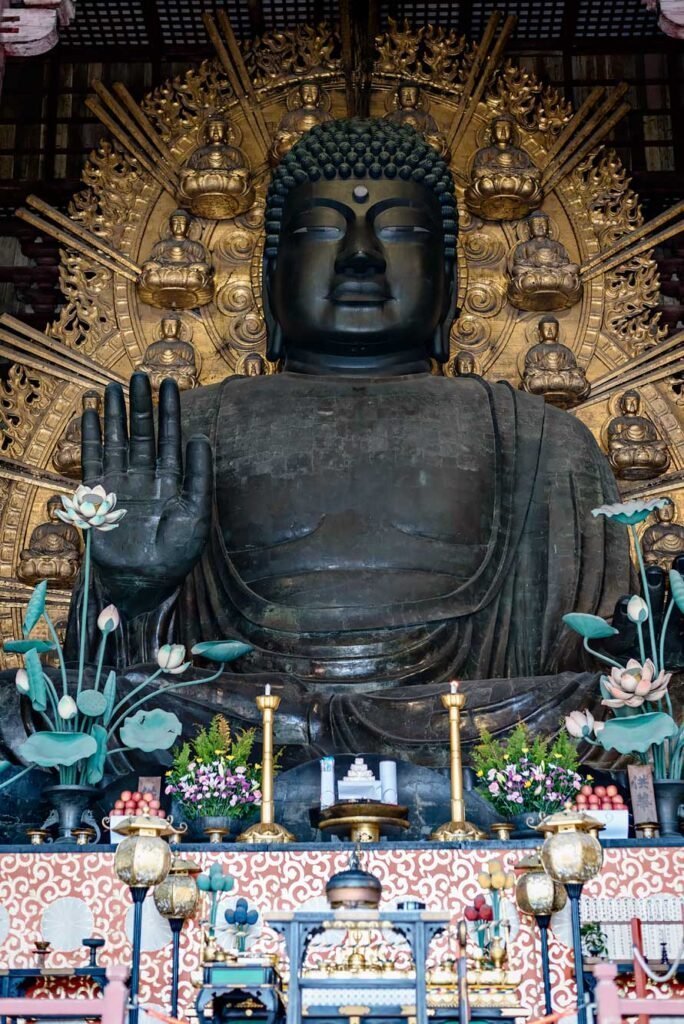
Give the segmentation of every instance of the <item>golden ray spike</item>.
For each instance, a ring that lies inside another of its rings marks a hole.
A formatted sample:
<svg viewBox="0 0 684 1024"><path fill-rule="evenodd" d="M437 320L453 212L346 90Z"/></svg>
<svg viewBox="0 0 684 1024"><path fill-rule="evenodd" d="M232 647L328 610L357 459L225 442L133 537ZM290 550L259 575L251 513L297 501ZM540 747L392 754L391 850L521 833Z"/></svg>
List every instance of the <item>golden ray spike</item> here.
<svg viewBox="0 0 684 1024"><path fill-rule="evenodd" d="M492 76L498 68L507 42L517 22L516 16L510 14L506 19L500 34L489 57L485 61L478 82L463 115L458 131L454 136L453 142L454 146L460 137L465 135L476 111L482 95Z"/></svg>
<svg viewBox="0 0 684 1024"><path fill-rule="evenodd" d="M643 386L660 381L684 371L684 358L674 363L669 362L660 367L644 373L627 374L624 378L616 379L613 383L596 394L592 393L577 408L583 407L599 401L604 401L614 394L627 389L636 385Z"/></svg>
<svg viewBox="0 0 684 1024"><path fill-rule="evenodd" d="M169 172L174 171L177 175L177 164L176 159L150 120L122 82L115 82L112 87L113 91L139 125L149 140L157 149L168 165Z"/></svg>
<svg viewBox="0 0 684 1024"><path fill-rule="evenodd" d="M218 25L228 45L229 53L242 85L243 91L249 99L262 140L265 151L269 149L271 138L259 101L230 21L225 9L219 8L217 12Z"/></svg>
<svg viewBox="0 0 684 1024"><path fill-rule="evenodd" d="M137 279L136 275L112 261L93 248L47 221L35 215L28 210L21 208L16 211L17 217L30 224L42 233L54 238L61 244L99 263L102 267L135 283Z"/></svg>
<svg viewBox="0 0 684 1024"><path fill-rule="evenodd" d="M544 189L547 194L554 190L562 179L568 176L591 151L596 149L602 141L622 118L631 110L630 104L624 103L598 128L592 137L588 138L575 154L559 166L553 176L544 183Z"/></svg>
<svg viewBox="0 0 684 1024"><path fill-rule="evenodd" d="M253 138L254 143L259 153L259 161L266 162L268 147L263 140L257 124L251 104L246 99L236 70L232 62L225 44L219 33L213 18L206 10L202 15L207 32L221 64L228 77L230 83L245 118L245 122Z"/></svg>
<svg viewBox="0 0 684 1024"><path fill-rule="evenodd" d="M77 372L91 380L104 384L116 382L126 386L126 380L75 350L70 349L47 335L38 335L39 340L13 328L13 324L19 322L4 314L0 319L0 338L19 352L45 360L49 364L69 372Z"/></svg>
<svg viewBox="0 0 684 1024"><path fill-rule="evenodd" d="M649 377L656 373L660 373L661 370L665 371L665 376L674 372L672 367L681 363L684 355L680 353L669 353L644 365L632 368L619 377L613 378L595 390L596 397L600 397L622 387L626 387L631 384L643 382Z"/></svg>
<svg viewBox="0 0 684 1024"><path fill-rule="evenodd" d="M46 334L7 313L0 315L0 326L36 343L36 352L48 351L48 359L58 352L63 353L63 358L67 358L71 364L78 363L86 369L100 374L108 381L121 383L127 387L127 380L99 363L79 350L69 348L50 334Z"/></svg>
<svg viewBox="0 0 684 1024"><path fill-rule="evenodd" d="M103 386L107 383L106 379L93 375L77 364L67 367L60 361L50 361L30 351L25 351L16 344L16 339L0 329L0 355L11 362L20 364L30 370L39 372L66 383L78 383L85 387L95 385Z"/></svg>
<svg viewBox="0 0 684 1024"><path fill-rule="evenodd" d="M657 228L679 216L684 214L684 199L665 211L626 234L616 241L612 246L588 260L581 268L582 273L588 272L595 266L604 262L608 259L629 247L637 240L650 234Z"/></svg>
<svg viewBox="0 0 684 1024"><path fill-rule="evenodd" d="M678 470L674 472L666 474L650 481L630 482L624 481L624 485L623 495L631 499L665 492L674 486L684 481L684 470Z"/></svg>
<svg viewBox="0 0 684 1024"><path fill-rule="evenodd" d="M563 148L577 130L577 126L584 123L584 119L589 112L603 95L605 91L604 87L599 86L594 88L571 118L565 125L553 144L547 152L547 165Z"/></svg>
<svg viewBox="0 0 684 1024"><path fill-rule="evenodd" d="M630 359L619 366L615 367L591 381L592 391L599 389L607 382L620 377L627 371L629 371L634 367L646 365L656 358L670 351L680 345L684 345L684 329L659 343L654 347Z"/></svg>
<svg viewBox="0 0 684 1024"><path fill-rule="evenodd" d="M73 480L48 470L36 468L17 461L0 456L0 478L10 480L27 483L31 485L48 489L54 492L61 491L72 494L77 485Z"/></svg>
<svg viewBox="0 0 684 1024"><path fill-rule="evenodd" d="M596 265L587 272L581 271L580 276L583 282L591 280L599 275L608 273L633 257L652 249L678 234L684 231L684 219L651 236L647 236L639 243L623 249L615 256L604 263Z"/></svg>
<svg viewBox="0 0 684 1024"><path fill-rule="evenodd" d="M110 259L118 263L125 269L137 276L141 271L139 265L98 236L31 193L26 200L27 205L48 217L61 227L83 241L87 243L94 249L101 252Z"/></svg>
<svg viewBox="0 0 684 1024"><path fill-rule="evenodd" d="M85 101L85 105L111 134L157 182L163 190L167 192L175 199L176 187L160 167L156 165L119 125L98 100L89 96Z"/></svg>
<svg viewBox="0 0 684 1024"><path fill-rule="evenodd" d="M110 110L113 115L118 118L125 129L144 151L153 164L158 163L162 172L167 179L175 185L177 177L177 169L174 165L168 166L166 160L154 144L140 128L127 111L107 89L100 81L93 81L91 85L97 96Z"/></svg>
<svg viewBox="0 0 684 1024"><path fill-rule="evenodd" d="M563 148L547 158L547 162L542 175L542 182L544 186L566 164L579 145L599 127L601 123L624 95L628 88L627 83L622 83L610 92L603 102L588 120L578 121L579 113L569 123L575 125L575 129ZM630 105L626 105L628 110Z"/></svg>
<svg viewBox="0 0 684 1024"><path fill-rule="evenodd" d="M481 40L477 46L469 73L464 84L454 116L446 138L447 147L450 149L459 127L478 75L486 58L492 43L500 17L499 11L494 11L490 16Z"/></svg>
<svg viewBox="0 0 684 1024"><path fill-rule="evenodd" d="M24 610L34 588L21 582L15 578L6 578L0 578L0 600L3 606ZM68 608L71 597L69 591L52 591L48 589L45 595L47 605L53 608Z"/></svg>

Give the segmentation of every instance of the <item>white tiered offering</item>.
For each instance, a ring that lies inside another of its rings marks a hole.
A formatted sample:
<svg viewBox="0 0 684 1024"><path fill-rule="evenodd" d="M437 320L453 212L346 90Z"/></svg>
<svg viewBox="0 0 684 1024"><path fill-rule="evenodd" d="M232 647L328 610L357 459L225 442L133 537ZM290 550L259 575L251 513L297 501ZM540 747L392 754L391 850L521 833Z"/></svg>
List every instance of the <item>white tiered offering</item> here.
<svg viewBox="0 0 684 1024"><path fill-rule="evenodd" d="M362 757L356 757L346 775L338 784L338 797L339 801L358 800L381 800L381 786L379 781L365 763Z"/></svg>

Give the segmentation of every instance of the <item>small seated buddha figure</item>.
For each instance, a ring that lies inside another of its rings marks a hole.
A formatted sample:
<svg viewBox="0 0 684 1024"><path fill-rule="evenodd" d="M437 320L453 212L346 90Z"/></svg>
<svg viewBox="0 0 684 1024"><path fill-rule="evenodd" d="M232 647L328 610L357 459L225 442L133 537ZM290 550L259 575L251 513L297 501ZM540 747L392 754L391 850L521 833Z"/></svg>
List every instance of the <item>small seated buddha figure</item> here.
<svg viewBox="0 0 684 1024"><path fill-rule="evenodd" d="M205 128L205 144L193 153L180 173L179 196L195 215L217 220L230 219L249 209L254 203L254 187L247 158L237 146L230 144L231 127L229 122L224 116L212 116L207 120Z"/></svg>
<svg viewBox="0 0 684 1024"><path fill-rule="evenodd" d="M448 150L445 136L440 131L434 118L422 107L420 90L419 86L407 82L399 84L396 97L397 109L386 115L386 119L395 124L402 125L409 125L421 134L427 143L433 147L441 156L447 156Z"/></svg>
<svg viewBox="0 0 684 1024"><path fill-rule="evenodd" d="M660 475L666 471L670 461L666 442L660 439L652 421L645 416L639 414L641 401L639 393L635 390L629 390L623 394L619 401L620 415L611 420L607 429L609 461L618 478L629 480L649 479Z"/></svg>
<svg viewBox="0 0 684 1024"><path fill-rule="evenodd" d="M201 242L191 240L188 235L193 219L185 210L177 209L169 218L170 236L154 245L150 254L143 264L137 287L139 299L149 305L165 309L188 309L205 305L212 300L214 293L214 271L208 251Z"/></svg>
<svg viewBox="0 0 684 1024"><path fill-rule="evenodd" d="M646 528L642 536L641 541L645 564L658 566L666 572L673 568L673 561L679 555L684 554L684 526L676 522L676 508L674 502L668 498L668 503L660 508L656 508L653 513L656 522Z"/></svg>
<svg viewBox="0 0 684 1024"><path fill-rule="evenodd" d="M507 293L508 300L516 308L529 311L550 311L569 308L581 299L582 291L578 264L572 263L566 249L560 242L550 237L549 217L538 210L528 218L529 238L517 244L509 259L509 272L510 278Z"/></svg>
<svg viewBox="0 0 684 1024"><path fill-rule="evenodd" d="M48 499L47 506L48 521L41 524L33 530L27 548L21 551L17 572L18 579L27 584L34 585L44 580L49 581L53 587L70 589L75 582L79 571L81 559L81 544L79 530L72 524L62 522L55 513L62 507L60 495L53 495Z"/></svg>
<svg viewBox="0 0 684 1024"><path fill-rule="evenodd" d="M541 318L538 326L540 341L531 347L526 355L521 389L535 395L540 395L547 402L563 409L569 408L589 395L590 385L586 378L585 371L578 366L573 352L559 341L559 322L554 316L550 315Z"/></svg>
<svg viewBox="0 0 684 1024"><path fill-rule="evenodd" d="M180 391L189 390L198 386L198 370L195 349L191 343L181 338L180 334L182 322L178 315L170 315L163 318L160 323L160 337L146 347L142 363L135 368L149 376L153 394L157 397L162 381L167 377L175 380Z"/></svg>
<svg viewBox="0 0 684 1024"><path fill-rule="evenodd" d="M57 443L52 459L53 466L57 471L70 478L80 480L82 475L81 458L81 429L82 415L80 411L70 420L62 437ZM100 395L95 391L89 390L82 395L82 410L93 409L99 414L102 405Z"/></svg>
<svg viewBox="0 0 684 1024"><path fill-rule="evenodd" d="M459 351L454 358L450 367L451 373L446 374L456 377L471 375L478 375L477 364L474 356L471 352L465 351Z"/></svg>
<svg viewBox="0 0 684 1024"><path fill-rule="evenodd" d="M298 87L297 91L299 102L299 106L283 115L277 127L269 153L270 162L274 167L290 150L294 145L309 129L332 119L330 114L324 109L321 103L322 95L320 87L317 82L302 82Z"/></svg>
<svg viewBox="0 0 684 1024"><path fill-rule="evenodd" d="M540 206L543 198L540 170L525 151L517 145L518 135L514 121L509 116L499 116L492 120L489 130L491 144L477 151L472 164L470 185L465 191L464 197L466 205L472 213L487 220L505 221L523 218Z"/></svg>
<svg viewBox="0 0 684 1024"><path fill-rule="evenodd" d="M244 358L243 369L244 376L262 376L267 372L264 358L258 353L250 353Z"/></svg>

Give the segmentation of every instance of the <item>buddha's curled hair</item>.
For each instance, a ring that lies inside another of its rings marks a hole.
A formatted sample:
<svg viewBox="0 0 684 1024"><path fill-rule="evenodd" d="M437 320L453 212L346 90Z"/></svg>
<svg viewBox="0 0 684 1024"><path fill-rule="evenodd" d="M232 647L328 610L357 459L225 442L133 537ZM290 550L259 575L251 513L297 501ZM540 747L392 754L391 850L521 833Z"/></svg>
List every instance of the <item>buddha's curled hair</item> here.
<svg viewBox="0 0 684 1024"><path fill-rule="evenodd" d="M331 120L315 126L300 139L278 164L267 193L265 217L266 223L266 257L273 257L277 255L283 208L287 194L299 184L326 179L397 178L422 184L437 194L441 206L444 235L445 256L455 258L457 227L457 213L453 178L446 162L424 139L421 134L409 125L398 125L380 118Z"/></svg>

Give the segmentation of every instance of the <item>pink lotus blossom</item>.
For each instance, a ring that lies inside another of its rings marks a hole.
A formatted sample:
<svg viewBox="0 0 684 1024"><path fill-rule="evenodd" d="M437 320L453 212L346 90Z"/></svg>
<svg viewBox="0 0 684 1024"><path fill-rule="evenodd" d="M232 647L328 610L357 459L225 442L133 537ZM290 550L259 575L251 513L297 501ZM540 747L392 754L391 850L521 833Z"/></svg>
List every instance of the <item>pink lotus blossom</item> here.
<svg viewBox="0 0 684 1024"><path fill-rule="evenodd" d="M602 676L602 681L611 696L602 701L603 705L613 708L629 707L634 708L641 707L645 700L652 701L660 700L665 695L672 673L660 672L654 679L655 667L651 659L647 659L642 666L636 659L630 659L625 669L614 667L611 671L610 677Z"/></svg>

